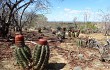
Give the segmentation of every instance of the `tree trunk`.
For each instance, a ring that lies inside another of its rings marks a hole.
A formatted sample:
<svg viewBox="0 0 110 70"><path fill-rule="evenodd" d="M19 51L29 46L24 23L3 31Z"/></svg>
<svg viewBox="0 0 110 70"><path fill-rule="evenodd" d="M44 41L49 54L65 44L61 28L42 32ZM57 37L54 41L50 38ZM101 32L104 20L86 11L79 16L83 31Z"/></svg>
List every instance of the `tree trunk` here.
<svg viewBox="0 0 110 70"><path fill-rule="evenodd" d="M18 32L20 32L22 35L22 27L17 26L15 31Z"/></svg>
<svg viewBox="0 0 110 70"><path fill-rule="evenodd" d="M1 28L1 37L6 38L9 31L9 25L8 24L4 24Z"/></svg>

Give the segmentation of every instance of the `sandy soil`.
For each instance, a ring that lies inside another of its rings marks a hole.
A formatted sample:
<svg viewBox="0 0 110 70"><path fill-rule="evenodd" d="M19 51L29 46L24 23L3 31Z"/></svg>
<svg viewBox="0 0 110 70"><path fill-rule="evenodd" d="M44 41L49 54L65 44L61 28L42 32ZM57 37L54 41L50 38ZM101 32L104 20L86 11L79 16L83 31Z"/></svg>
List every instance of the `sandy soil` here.
<svg viewBox="0 0 110 70"><path fill-rule="evenodd" d="M97 39L100 43L105 44L106 42L106 40L110 38L110 36L104 36L104 34L102 33L96 33L92 34L80 34L80 37L85 36L83 37L87 36Z"/></svg>

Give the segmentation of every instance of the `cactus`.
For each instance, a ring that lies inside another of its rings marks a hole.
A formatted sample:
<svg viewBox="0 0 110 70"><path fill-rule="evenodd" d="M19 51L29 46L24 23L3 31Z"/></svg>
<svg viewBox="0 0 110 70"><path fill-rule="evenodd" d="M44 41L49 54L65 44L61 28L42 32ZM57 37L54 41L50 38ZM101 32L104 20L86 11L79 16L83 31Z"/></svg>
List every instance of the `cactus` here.
<svg viewBox="0 0 110 70"><path fill-rule="evenodd" d="M89 38L88 47L93 48L94 46L94 42L91 38L90 40Z"/></svg>
<svg viewBox="0 0 110 70"><path fill-rule="evenodd" d="M87 41L83 39L78 39L77 43L78 47L87 47Z"/></svg>
<svg viewBox="0 0 110 70"><path fill-rule="evenodd" d="M83 40L79 39L77 41L77 46L80 47L82 46L82 41Z"/></svg>
<svg viewBox="0 0 110 70"><path fill-rule="evenodd" d="M75 37L75 32L72 32L72 37Z"/></svg>
<svg viewBox="0 0 110 70"><path fill-rule="evenodd" d="M19 35L21 34L15 36L15 46L16 44L15 48L14 52L15 50L15 55L18 65L22 67L23 69L24 70L31 70L29 69L36 70L42 70L46 67L48 63L50 50L49 49L49 45L48 47L47 43L48 45L47 40L43 39L39 39L38 43L35 48L34 51L33 57L31 56L31 52L29 47L26 45L25 46L24 39L23 35Z"/></svg>
<svg viewBox="0 0 110 70"><path fill-rule="evenodd" d="M62 31L62 39L65 39L65 31Z"/></svg>
<svg viewBox="0 0 110 70"><path fill-rule="evenodd" d="M78 37L80 33L80 31L79 29L76 33L75 37Z"/></svg>
<svg viewBox="0 0 110 70"><path fill-rule="evenodd" d="M25 70L25 69L29 69L30 64L31 60L31 52L29 48L29 47L24 44L24 39L23 35L16 35L15 40L15 46L16 44L15 51L15 56L18 64Z"/></svg>
<svg viewBox="0 0 110 70"><path fill-rule="evenodd" d="M87 47L87 41L86 40L82 40L82 45L83 47Z"/></svg>
<svg viewBox="0 0 110 70"><path fill-rule="evenodd" d="M75 31L73 30L71 30L71 37L75 37Z"/></svg>
<svg viewBox="0 0 110 70"><path fill-rule="evenodd" d="M68 36L71 37L71 31L68 31Z"/></svg>
<svg viewBox="0 0 110 70"><path fill-rule="evenodd" d="M38 29L38 33L42 33L41 29L42 30L43 29L39 28Z"/></svg>
<svg viewBox="0 0 110 70"><path fill-rule="evenodd" d="M49 58L49 46L47 45L47 41L44 39L40 39L38 43L35 48L33 58L33 65L35 70L42 70L47 66Z"/></svg>

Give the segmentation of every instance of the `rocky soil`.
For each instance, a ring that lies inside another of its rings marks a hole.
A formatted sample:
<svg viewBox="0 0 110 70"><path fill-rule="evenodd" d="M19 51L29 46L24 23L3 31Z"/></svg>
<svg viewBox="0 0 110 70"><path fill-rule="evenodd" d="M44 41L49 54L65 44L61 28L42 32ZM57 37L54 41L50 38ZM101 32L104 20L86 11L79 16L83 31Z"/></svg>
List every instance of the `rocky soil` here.
<svg viewBox="0 0 110 70"><path fill-rule="evenodd" d="M104 62L100 61L100 54L98 50L93 48L89 48L85 47L87 48L77 47L77 46L75 42L76 41L75 39L69 40L70 39L66 40L65 41L64 43L54 42L49 42L51 52L50 53L50 57L49 64L47 68L47 70L110 70L110 62ZM11 48L9 48L10 45L11 47L10 43L6 42L5 41L5 45L3 42L0 42L0 70L21 70L21 68L16 65L16 61L14 60L13 53L13 49ZM33 41L26 41L26 44L32 49L34 48L35 44L34 45ZM46 36L45 38L47 38ZM7 47L5 46L9 46Z"/></svg>

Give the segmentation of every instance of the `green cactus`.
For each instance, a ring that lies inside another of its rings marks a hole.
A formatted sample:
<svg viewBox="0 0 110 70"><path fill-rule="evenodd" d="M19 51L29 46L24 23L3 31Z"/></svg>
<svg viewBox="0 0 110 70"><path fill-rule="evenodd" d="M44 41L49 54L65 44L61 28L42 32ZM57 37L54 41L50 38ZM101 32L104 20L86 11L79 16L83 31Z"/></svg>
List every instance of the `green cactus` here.
<svg viewBox="0 0 110 70"><path fill-rule="evenodd" d="M79 29L76 33L75 37L78 37L80 33L80 31Z"/></svg>
<svg viewBox="0 0 110 70"><path fill-rule="evenodd" d="M15 38L15 48L14 52L15 50L15 55L18 65L22 67L23 69L24 70L31 70L29 69L36 70L43 70L48 64L50 49L49 51L49 46L47 44L47 40L43 39L39 39L38 43L35 48L34 50L33 57L32 57L30 48L26 45L25 46L24 39L23 35L17 35Z"/></svg>
<svg viewBox="0 0 110 70"><path fill-rule="evenodd" d="M71 37L71 31L68 31L68 36Z"/></svg>
<svg viewBox="0 0 110 70"><path fill-rule="evenodd" d="M15 49L15 54L18 65L22 66L23 69L26 70L24 69L29 68L31 60L31 53L29 47L28 47L25 45L21 47L17 47L17 45Z"/></svg>
<svg viewBox="0 0 110 70"><path fill-rule="evenodd" d="M82 45L83 47L87 47L87 41L86 40L82 40Z"/></svg>
<svg viewBox="0 0 110 70"><path fill-rule="evenodd" d="M81 47L82 45L82 40L80 39L78 39L77 44L78 47Z"/></svg>
<svg viewBox="0 0 110 70"><path fill-rule="evenodd" d="M44 45L38 44L35 48L33 58L33 62L34 70L42 70L47 66L49 58L49 50L50 52L49 47L48 45Z"/></svg>
<svg viewBox="0 0 110 70"><path fill-rule="evenodd" d="M75 32L72 32L72 37L75 37Z"/></svg>
<svg viewBox="0 0 110 70"><path fill-rule="evenodd" d="M49 51L49 46L47 45L38 45L36 46L34 51L33 58L31 57L31 53L28 47L26 45L22 47L16 47L15 50L15 54L17 61L18 65L22 66L22 67L24 70L28 68L28 70L30 66L31 67L30 65L32 64L32 66L33 70L43 70L48 64L50 49ZM34 60L33 61L33 62L30 61Z"/></svg>

